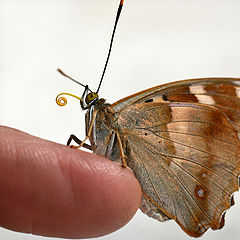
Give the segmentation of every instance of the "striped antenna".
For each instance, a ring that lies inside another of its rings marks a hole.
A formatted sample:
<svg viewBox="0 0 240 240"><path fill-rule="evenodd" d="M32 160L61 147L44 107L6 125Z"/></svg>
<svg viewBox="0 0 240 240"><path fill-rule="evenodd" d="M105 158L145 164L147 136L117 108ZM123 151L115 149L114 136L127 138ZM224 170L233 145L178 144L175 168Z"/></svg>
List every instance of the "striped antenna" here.
<svg viewBox="0 0 240 240"><path fill-rule="evenodd" d="M123 6L124 0L121 0L119 5L116 17L114 26L111 38L110 45L107 58L104 68L101 78L98 88L96 92L97 93L98 93L102 83L105 73L108 63L112 48L113 42L114 37L117 25L120 15L121 11Z"/></svg>

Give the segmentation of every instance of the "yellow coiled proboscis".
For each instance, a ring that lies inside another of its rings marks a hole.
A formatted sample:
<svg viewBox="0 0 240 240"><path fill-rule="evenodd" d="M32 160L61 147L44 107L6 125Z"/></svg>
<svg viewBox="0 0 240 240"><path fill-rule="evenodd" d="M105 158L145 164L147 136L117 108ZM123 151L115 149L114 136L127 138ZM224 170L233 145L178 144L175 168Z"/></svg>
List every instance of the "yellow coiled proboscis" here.
<svg viewBox="0 0 240 240"><path fill-rule="evenodd" d="M57 95L56 99L56 103L60 106L65 106L67 103L67 99L63 96L61 95L67 95L75 98L81 101L83 100L79 97L73 94L69 93L61 93Z"/></svg>

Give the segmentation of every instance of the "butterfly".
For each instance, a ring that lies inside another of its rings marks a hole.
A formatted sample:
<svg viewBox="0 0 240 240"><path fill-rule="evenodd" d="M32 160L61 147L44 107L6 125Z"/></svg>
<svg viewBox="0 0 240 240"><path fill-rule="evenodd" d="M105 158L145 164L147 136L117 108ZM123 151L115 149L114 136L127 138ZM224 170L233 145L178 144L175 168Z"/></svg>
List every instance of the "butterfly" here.
<svg viewBox="0 0 240 240"><path fill-rule="evenodd" d="M140 209L149 216L161 222L174 219L187 234L194 237L199 237L210 228L214 230L221 229L224 225L225 212L234 204L233 193L239 189L240 162L240 78L202 78L175 82L151 88L124 98L112 104L107 104L104 98L99 98L98 91L93 92L86 85L83 95L79 98L82 109L87 111L85 116L86 124L86 137L82 142L75 136L71 134L67 146L73 140L82 146L91 150L95 153L114 161L121 159L123 168L127 166L132 169L142 188L142 199ZM66 105L66 100L59 94L56 102L60 105ZM88 138L91 145L85 143ZM59 70L64 75L74 80Z"/></svg>
<svg viewBox="0 0 240 240"><path fill-rule="evenodd" d="M122 159L123 165L128 166L132 169L142 188L142 201L140 209L149 216L161 221L173 219L178 223L185 232L192 236L197 237L201 235L209 228L215 230L223 227L225 211L234 204L233 193L239 189L240 159L240 79L226 78L208 78L182 81L158 86L127 97L113 104L105 103L104 99L96 97L96 93L86 91L84 97L86 106L82 109L87 109L86 116L86 130L91 146L84 145L95 153L115 161ZM83 145L76 137L72 135L68 144L73 139Z"/></svg>

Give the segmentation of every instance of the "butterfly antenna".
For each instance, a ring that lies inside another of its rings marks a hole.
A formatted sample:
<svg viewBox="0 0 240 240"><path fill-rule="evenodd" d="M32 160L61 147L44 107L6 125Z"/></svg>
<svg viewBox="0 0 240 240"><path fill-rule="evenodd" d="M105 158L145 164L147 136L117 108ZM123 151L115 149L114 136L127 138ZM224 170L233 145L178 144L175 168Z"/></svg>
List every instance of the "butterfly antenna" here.
<svg viewBox="0 0 240 240"><path fill-rule="evenodd" d="M96 92L97 93L98 93L102 83L105 73L108 63L112 48L113 42L114 37L117 25L120 15L121 11L123 6L124 0L121 0L119 5L116 17L114 26L113 31L111 38L110 45L107 58L104 68L101 78L98 88Z"/></svg>
<svg viewBox="0 0 240 240"><path fill-rule="evenodd" d="M86 87L86 86L74 79L62 71L62 70L58 68L57 71L65 77L80 85L84 87L85 89Z"/></svg>

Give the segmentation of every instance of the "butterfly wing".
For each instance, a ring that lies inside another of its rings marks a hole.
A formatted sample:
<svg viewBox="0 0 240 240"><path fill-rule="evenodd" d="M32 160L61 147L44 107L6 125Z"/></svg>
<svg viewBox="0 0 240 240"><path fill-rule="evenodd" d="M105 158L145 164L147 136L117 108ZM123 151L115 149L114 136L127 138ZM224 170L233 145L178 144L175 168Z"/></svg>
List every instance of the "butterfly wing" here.
<svg viewBox="0 0 240 240"><path fill-rule="evenodd" d="M142 103L146 101L169 102L191 102L200 103L206 105L212 105L222 110L228 117L230 121L234 124L238 131L240 131L240 79L236 78L203 78L201 79L196 79L180 81L157 86L132 95L120 100L112 105L113 109L117 112L120 112L127 107L135 104Z"/></svg>
<svg viewBox="0 0 240 240"><path fill-rule="evenodd" d="M165 220L169 218L175 219L185 232L192 236L197 237L203 234L208 228L219 229L224 225L224 213L233 203L232 195L239 187L240 162L239 123L240 102L238 96L238 87L240 83L238 79L202 79L190 81L185 81L158 87L152 90L140 93L137 99L137 94L124 100L129 102L125 105L121 101L113 106L119 113L118 123L121 128L121 136L126 146L126 153L128 165L133 170L141 185L144 196L162 216L166 216Z"/></svg>

